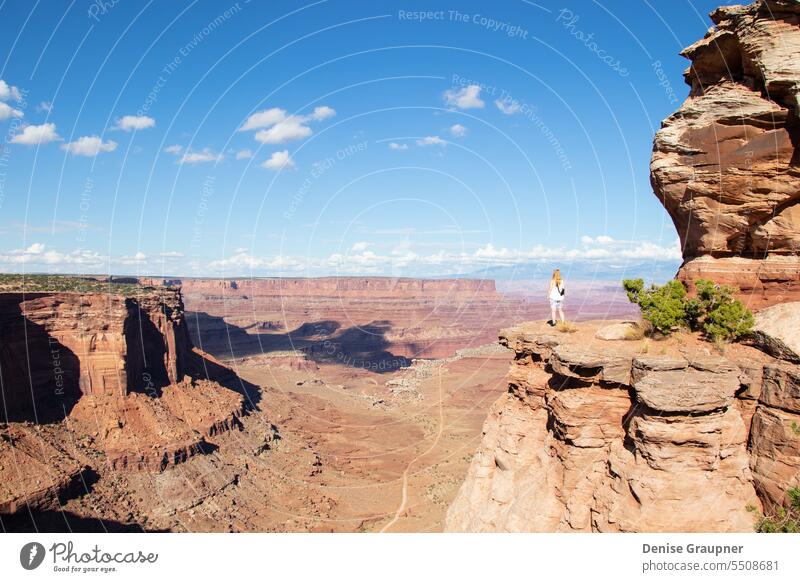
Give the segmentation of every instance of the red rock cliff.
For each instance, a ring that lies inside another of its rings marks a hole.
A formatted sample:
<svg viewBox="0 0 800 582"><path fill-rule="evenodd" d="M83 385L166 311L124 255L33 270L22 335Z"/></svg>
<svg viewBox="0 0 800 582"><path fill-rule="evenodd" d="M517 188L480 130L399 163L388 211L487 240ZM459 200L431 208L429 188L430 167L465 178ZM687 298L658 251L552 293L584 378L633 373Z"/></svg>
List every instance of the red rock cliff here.
<svg viewBox="0 0 800 582"><path fill-rule="evenodd" d="M680 109L664 121L655 138L651 169L651 183L678 230L685 258L678 277L688 282L703 277L740 286L744 299L756 308L800 297L800 154L797 149L800 133L800 4L786 0L759 0L750 5L719 8L710 15L717 28L681 53L693 62L685 74L691 93Z"/></svg>
<svg viewBox="0 0 800 582"><path fill-rule="evenodd" d="M122 296L99 293L10 293L0 294L0 376L9 419L35 419L34 409L59 417L82 395L100 395L123 396L133 391L146 392L180 381L184 373L185 359L191 348L183 317L181 294L174 290L160 290L128 298Z"/></svg>

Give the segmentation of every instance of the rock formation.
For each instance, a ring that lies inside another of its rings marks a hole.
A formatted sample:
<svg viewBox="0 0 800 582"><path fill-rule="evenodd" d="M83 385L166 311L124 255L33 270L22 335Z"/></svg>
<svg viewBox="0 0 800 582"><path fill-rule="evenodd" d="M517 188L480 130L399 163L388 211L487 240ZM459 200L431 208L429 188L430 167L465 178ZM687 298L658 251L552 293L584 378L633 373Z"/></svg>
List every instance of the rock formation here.
<svg viewBox="0 0 800 582"><path fill-rule="evenodd" d="M66 501L88 493L98 478L108 480L121 471L160 472L198 455L206 455L217 448L209 441L224 432L241 429L241 420L253 406L258 394L229 370L191 345L184 318L180 291L166 288L142 289L134 295L64 292L0 293L0 384L4 407L0 427L0 520L5 525L44 512L57 510Z"/></svg>
<svg viewBox="0 0 800 582"><path fill-rule="evenodd" d="M678 276L687 283L701 277L739 286L744 300L754 308L800 298L800 151L800 5L791 0L759 0L750 5L719 8L710 15L716 26L702 39L681 53L693 62L684 76L691 87L690 95L680 109L664 121L655 138L651 169L651 184L677 227L685 259Z"/></svg>
<svg viewBox="0 0 800 582"><path fill-rule="evenodd" d="M0 293L0 368L9 419L35 417L37 408L48 414L56 407L56 414L73 405L81 395L107 395L121 397L132 392L154 391L183 379L190 347L180 292L170 289L162 289L133 297L99 293L86 294L72 293Z"/></svg>
<svg viewBox="0 0 800 582"><path fill-rule="evenodd" d="M515 359L508 376L509 392L496 402L484 426L484 436L459 495L449 510L446 528L450 531L712 532L752 531L755 519L753 509L784 503L787 489L800 485L800 438L791 427L800 425L800 368L745 345L730 345L725 357L713 354L692 336L664 346L656 356L647 352L644 341L607 341L594 336L602 324L583 323L576 334L560 334L543 324L530 323L501 332L501 343L514 351Z"/></svg>

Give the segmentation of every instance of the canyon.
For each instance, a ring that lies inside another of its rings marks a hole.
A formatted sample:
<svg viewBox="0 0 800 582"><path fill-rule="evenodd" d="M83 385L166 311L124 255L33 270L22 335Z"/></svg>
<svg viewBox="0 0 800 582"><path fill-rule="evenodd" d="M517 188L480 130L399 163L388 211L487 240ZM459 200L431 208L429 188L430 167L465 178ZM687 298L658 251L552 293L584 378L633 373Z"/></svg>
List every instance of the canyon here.
<svg viewBox="0 0 800 582"><path fill-rule="evenodd" d="M546 309L542 301L503 298L492 281L367 278L174 280L121 277L32 278L0 289L0 376L6 408L0 428L0 522L7 531L379 531L389 524L392 531L441 530L446 510L464 476L489 405L502 393L509 356L495 343L499 328L520 318L542 317ZM581 303L585 313L624 313L631 306L603 297Z"/></svg>
<svg viewBox="0 0 800 582"><path fill-rule="evenodd" d="M799 125L800 7L789 0L759 0L750 5L720 8L710 15L715 28L682 53L692 62L686 74L690 95L655 135L650 170L652 188L676 226L684 258L677 277L689 286L701 277L737 286L739 298L757 312L755 333L744 342L715 345L687 331L663 339L636 334L638 315L618 287L568 286L568 326L547 326L546 281L506 296L488 279L423 279L380 277L257 278L117 277L4 277L0 290L0 379L4 404L0 425L0 524L4 531L200 531L703 532L753 531L759 516L787 504L787 490L800 486L800 349L797 336L800 302L798 129Z"/></svg>

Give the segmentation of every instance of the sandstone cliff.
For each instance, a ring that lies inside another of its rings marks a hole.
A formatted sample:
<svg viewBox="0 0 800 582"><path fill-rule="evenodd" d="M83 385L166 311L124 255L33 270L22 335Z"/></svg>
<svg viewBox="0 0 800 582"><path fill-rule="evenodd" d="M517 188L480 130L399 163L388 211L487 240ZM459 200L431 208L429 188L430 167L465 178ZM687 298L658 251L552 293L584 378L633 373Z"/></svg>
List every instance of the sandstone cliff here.
<svg viewBox="0 0 800 582"><path fill-rule="evenodd" d="M8 418L37 420L40 415L62 417L82 395L108 395L122 397L131 392L154 391L182 379L191 347L183 315L182 298L177 290L161 289L130 297L100 293L0 293L0 373Z"/></svg>
<svg viewBox="0 0 800 582"><path fill-rule="evenodd" d="M786 0L759 0L750 5L719 8L710 15L716 27L682 53L693 62L685 75L691 93L680 109L664 121L655 138L651 169L651 183L678 230L685 260L678 277L685 281L707 278L741 287L743 299L756 308L800 297L800 155L797 148L800 133L800 7L797 2Z"/></svg>
<svg viewBox="0 0 800 582"><path fill-rule="evenodd" d="M458 496L449 510L446 528L450 531L564 531L633 532L752 531L755 517L753 509L785 502L786 489L800 484L800 438L794 434L792 422L800 423L797 380L800 369L745 345L730 346L725 358L711 353L691 336L663 344L657 355L649 354L642 341L610 342L594 338L599 324L584 323L576 335L554 332L544 324L526 324L501 332L501 343L514 351L516 357L509 373L509 392L496 402L484 427L484 437Z"/></svg>
<svg viewBox="0 0 800 582"><path fill-rule="evenodd" d="M60 509L64 503L88 494L97 482L110 488L121 472L160 472L197 456L213 453L217 447L211 440L228 431L241 429L241 420L258 401L258 390L191 344L184 317L180 291L166 288L137 288L130 293L68 292L0 293L0 384L4 407L0 425L0 521L3 527Z"/></svg>

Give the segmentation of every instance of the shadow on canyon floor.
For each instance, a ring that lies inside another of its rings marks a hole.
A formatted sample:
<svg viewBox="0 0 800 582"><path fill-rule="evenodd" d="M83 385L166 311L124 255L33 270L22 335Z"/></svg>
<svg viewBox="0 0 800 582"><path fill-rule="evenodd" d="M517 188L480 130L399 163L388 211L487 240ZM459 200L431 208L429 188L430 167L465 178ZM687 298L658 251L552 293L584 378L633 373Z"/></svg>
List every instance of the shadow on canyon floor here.
<svg viewBox="0 0 800 582"><path fill-rule="evenodd" d="M341 329L341 323L329 320L304 323L294 330L282 333L268 332L248 333L248 329L258 328L256 324L247 328L240 327L227 322L223 318L200 312L192 312L187 315L192 342L215 357L226 360L279 352L301 351L310 360L317 363L333 364L361 368L378 373L387 373L411 365L410 358L392 353L390 341L386 337L393 327L389 320L377 320L368 324Z"/></svg>
<svg viewBox="0 0 800 582"><path fill-rule="evenodd" d="M163 533L169 530L155 530L147 529L143 525L132 523L123 523L118 521L106 519L80 516L68 511L58 510L33 510L26 508L14 514L0 514L0 529L5 533L148 533Z"/></svg>

